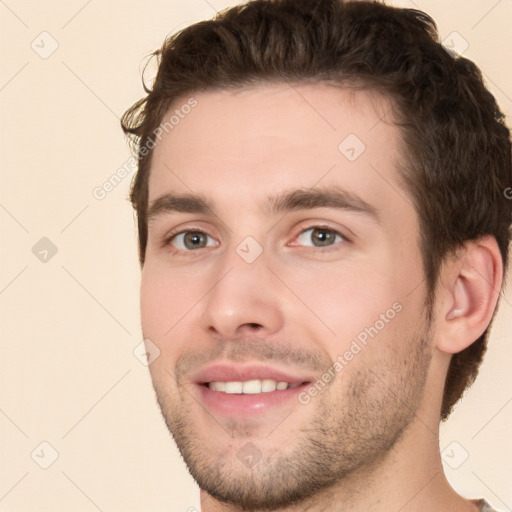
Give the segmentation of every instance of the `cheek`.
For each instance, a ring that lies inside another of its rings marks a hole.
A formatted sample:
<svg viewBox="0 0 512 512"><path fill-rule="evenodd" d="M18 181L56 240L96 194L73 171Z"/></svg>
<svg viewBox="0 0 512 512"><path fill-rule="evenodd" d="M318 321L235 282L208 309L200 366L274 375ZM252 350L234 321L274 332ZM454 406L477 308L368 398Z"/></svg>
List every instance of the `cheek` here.
<svg viewBox="0 0 512 512"><path fill-rule="evenodd" d="M418 285L421 281L421 276L407 267L407 263L397 264L393 263L393 258L380 258L355 262L335 268L331 266L328 270L319 268L314 272L304 273L293 278L289 282L295 280L294 291L310 311L305 312L303 304L297 302L293 309L298 321L304 323L307 317L311 339L319 339L324 346L328 344L328 350L333 360L350 348L356 339L361 346L378 343L380 347L406 343L412 333L423 310L423 287ZM418 278L413 286L412 274Z"/></svg>
<svg viewBox="0 0 512 512"><path fill-rule="evenodd" d="M369 266L357 265L348 266L344 265L343 268L319 270L293 278L294 284L294 291L301 301L319 321L318 324L323 323L331 329L337 337L351 337L364 328L379 319L380 314L385 313L399 298L396 280L389 277L393 274L390 268L380 270L376 265ZM297 302L297 306L302 312L305 307Z"/></svg>
<svg viewBox="0 0 512 512"><path fill-rule="evenodd" d="M198 284L194 278L183 273L171 272L160 269L150 264L145 266L142 272L140 297L141 303L141 323L144 336L151 339L162 342L168 339L176 328L187 315L193 314L193 308L201 296L200 292L197 288Z"/></svg>

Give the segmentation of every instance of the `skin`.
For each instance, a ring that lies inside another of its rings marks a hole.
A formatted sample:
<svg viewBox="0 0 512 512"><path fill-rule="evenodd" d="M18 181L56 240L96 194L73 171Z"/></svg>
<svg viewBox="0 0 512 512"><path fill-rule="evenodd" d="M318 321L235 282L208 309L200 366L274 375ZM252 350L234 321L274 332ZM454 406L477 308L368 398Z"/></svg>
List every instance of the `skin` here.
<svg viewBox="0 0 512 512"><path fill-rule="evenodd" d="M439 451L438 429L443 385L451 354L465 348L485 329L494 308L501 283L499 251L491 237L469 245L443 267L431 323L426 322L426 292L418 238L418 218L396 168L402 157L399 131L392 122L388 100L368 92L358 92L317 84L268 84L236 91L209 91L196 94L197 107L157 143L153 156L149 186L149 206L164 193L204 195L214 209L205 213L162 212L150 221L145 263L142 271L141 306L143 335L160 349L160 355L149 367L163 416L194 478L200 485L203 512L249 510L332 511L336 510L469 511L477 507L454 492L444 476ZM192 377L197 370L214 361L268 364L288 373L320 377L347 350L358 335L394 306L399 310L308 404L292 399L259 415L242 418L217 413L202 404ZM379 217L346 209L321 207L268 215L261 207L268 197L293 190L341 187L371 205ZM365 150L352 162L337 147L351 133L365 143ZM252 263L247 263L236 249L250 235L263 251ZM241 463L238 455L251 446L261 457L251 468ZM207 233L198 247L176 233L199 231ZM328 236L323 252L314 247Z"/></svg>

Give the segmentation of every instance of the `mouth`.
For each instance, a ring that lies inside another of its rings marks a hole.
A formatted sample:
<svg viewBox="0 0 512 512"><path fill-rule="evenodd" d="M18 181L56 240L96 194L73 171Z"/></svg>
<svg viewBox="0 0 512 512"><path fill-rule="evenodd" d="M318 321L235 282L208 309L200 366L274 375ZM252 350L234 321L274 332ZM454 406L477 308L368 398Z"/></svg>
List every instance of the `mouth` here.
<svg viewBox="0 0 512 512"><path fill-rule="evenodd" d="M283 381L278 381L271 379L256 379L243 382L239 381L217 381L205 383L211 391L212 390L228 394L254 394L267 393L276 391L283 391L287 389L293 389L305 383L297 382L290 383Z"/></svg>
<svg viewBox="0 0 512 512"><path fill-rule="evenodd" d="M257 365L246 366L223 364L216 364L203 370L196 375L194 384L200 401L207 409L222 416L246 418L265 414L287 403L293 404L293 399L300 406L297 395L313 382L313 377L307 376L295 376L274 368Z"/></svg>

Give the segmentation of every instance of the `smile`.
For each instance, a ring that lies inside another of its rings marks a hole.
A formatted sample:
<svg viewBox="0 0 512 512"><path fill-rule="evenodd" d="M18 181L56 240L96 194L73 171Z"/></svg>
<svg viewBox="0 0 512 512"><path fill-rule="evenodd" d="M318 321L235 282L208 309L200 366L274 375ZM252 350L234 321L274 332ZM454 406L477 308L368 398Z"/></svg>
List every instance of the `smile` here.
<svg viewBox="0 0 512 512"><path fill-rule="evenodd" d="M231 381L227 382L217 381L208 383L208 389L229 394L255 394L286 390L288 388L292 389L302 384L298 382L291 383L269 379L255 379L243 382L239 381Z"/></svg>

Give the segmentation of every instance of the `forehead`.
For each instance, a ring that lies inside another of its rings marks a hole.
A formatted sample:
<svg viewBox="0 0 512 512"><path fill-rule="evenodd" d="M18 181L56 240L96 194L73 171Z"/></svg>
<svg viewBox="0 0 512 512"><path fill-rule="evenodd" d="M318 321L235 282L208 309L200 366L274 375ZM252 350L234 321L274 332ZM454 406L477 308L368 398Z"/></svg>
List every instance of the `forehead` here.
<svg viewBox="0 0 512 512"><path fill-rule="evenodd" d="M154 149L149 184L149 203L165 192L198 194L212 198L225 206L243 207L249 198L262 203L271 193L298 188L311 188L318 184L324 187L343 185L349 192L365 196L368 203L389 200L407 202L396 165L400 158L400 132L391 119L392 106L389 100L375 93L331 86L324 83L300 84L279 84L261 85L243 89L204 91L176 101L162 122L174 115L172 128L165 132Z"/></svg>

